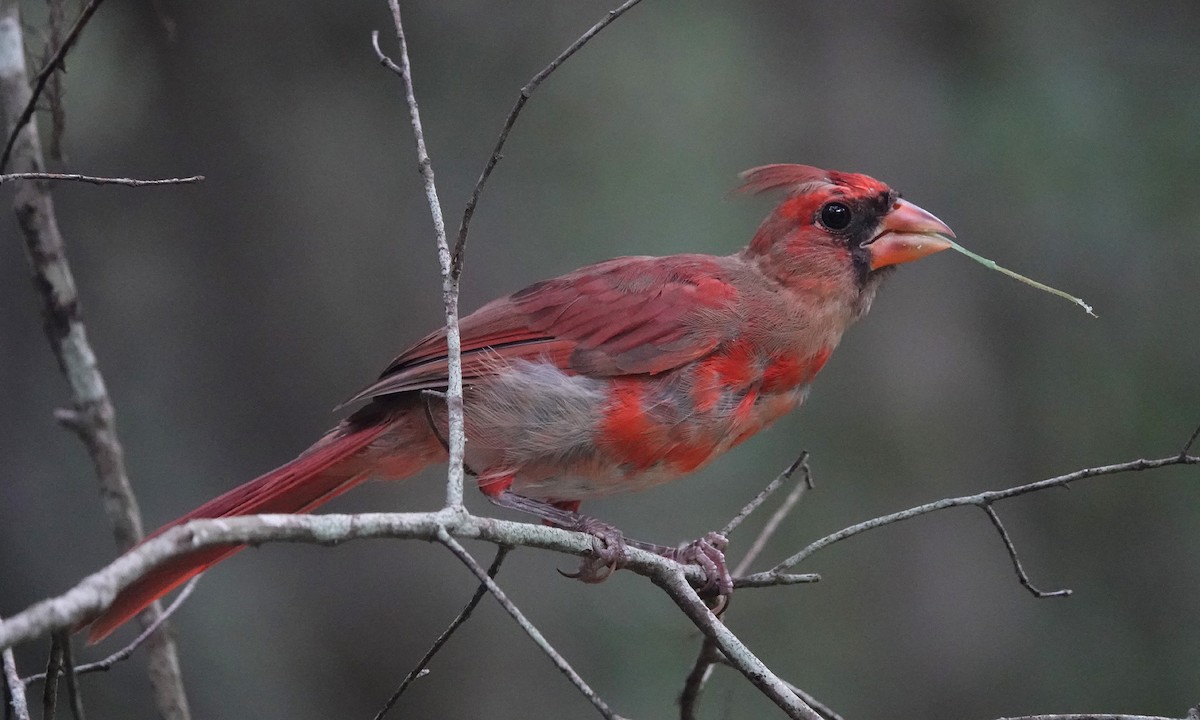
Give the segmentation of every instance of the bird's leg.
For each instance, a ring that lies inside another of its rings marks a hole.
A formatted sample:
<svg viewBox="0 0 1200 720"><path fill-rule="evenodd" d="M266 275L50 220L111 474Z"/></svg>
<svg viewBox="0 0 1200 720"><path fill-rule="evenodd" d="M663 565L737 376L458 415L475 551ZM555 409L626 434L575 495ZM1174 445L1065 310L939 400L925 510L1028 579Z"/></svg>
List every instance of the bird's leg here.
<svg viewBox="0 0 1200 720"><path fill-rule="evenodd" d="M575 573L562 573L568 577L590 583L600 583L625 564L627 543L622 532L614 526L577 512L579 501L565 501L553 502L524 497L506 488L497 492L490 492L481 485L485 495L495 505L535 515L549 525L572 531L585 533L593 537L593 558L585 558Z"/></svg>
<svg viewBox="0 0 1200 720"><path fill-rule="evenodd" d="M588 534L593 537L593 558L585 559L575 573L562 573L568 577L591 583L601 582L626 563L626 547L633 547L662 556L682 564L695 564L705 572L706 583L698 589L703 594L715 592L719 597L727 597L733 592L732 579L727 568L724 553L729 543L723 535L713 532L682 546L672 547L626 538L620 530L609 524L578 512L579 501L544 501L519 495L506 488L495 493L485 491L485 495L496 505L534 515L550 525L564 529Z"/></svg>

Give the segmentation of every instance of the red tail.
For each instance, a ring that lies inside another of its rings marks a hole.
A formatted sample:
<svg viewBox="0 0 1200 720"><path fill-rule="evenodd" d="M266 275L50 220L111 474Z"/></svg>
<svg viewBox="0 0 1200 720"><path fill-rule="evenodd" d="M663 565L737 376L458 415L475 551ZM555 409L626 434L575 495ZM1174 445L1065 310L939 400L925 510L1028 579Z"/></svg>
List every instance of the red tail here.
<svg viewBox="0 0 1200 720"><path fill-rule="evenodd" d="M148 537L153 537L170 528L193 519L231 517L264 513L297 513L309 511L366 480L379 467L382 453L369 451L369 445L389 429L396 430L396 424L385 422L350 431L343 426L331 432L296 459L214 499L159 529ZM153 570L119 593L111 606L90 624L89 643L98 642L160 597L192 577L240 550L243 546L209 548L171 560ZM404 448L402 443L399 449L392 446L391 453L402 452L404 457L387 457L386 474L396 479L415 473L431 460L417 448Z"/></svg>

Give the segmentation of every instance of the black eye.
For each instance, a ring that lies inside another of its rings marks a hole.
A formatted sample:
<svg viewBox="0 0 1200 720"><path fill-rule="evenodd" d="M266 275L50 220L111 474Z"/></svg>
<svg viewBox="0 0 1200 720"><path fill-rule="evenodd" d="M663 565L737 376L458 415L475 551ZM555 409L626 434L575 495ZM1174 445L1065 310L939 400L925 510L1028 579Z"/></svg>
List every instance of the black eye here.
<svg viewBox="0 0 1200 720"><path fill-rule="evenodd" d="M831 230L838 231L846 229L851 224L851 209L846 205L839 202L832 202L823 206L820 212L820 222L827 228Z"/></svg>

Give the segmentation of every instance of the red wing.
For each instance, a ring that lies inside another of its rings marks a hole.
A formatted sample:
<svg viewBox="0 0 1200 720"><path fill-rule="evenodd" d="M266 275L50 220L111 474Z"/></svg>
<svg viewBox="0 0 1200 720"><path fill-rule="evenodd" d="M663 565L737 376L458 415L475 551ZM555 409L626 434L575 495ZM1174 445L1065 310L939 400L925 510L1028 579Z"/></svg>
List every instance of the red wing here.
<svg viewBox="0 0 1200 720"><path fill-rule="evenodd" d="M625 257L589 266L558 278L537 283L507 297L492 302L460 320L463 377L466 384L492 373L498 361L519 359L550 362L568 373L597 376L661 373L708 354L733 332L735 291L725 259L703 255L680 255L667 257ZM445 328L425 337L394 360L377 381L350 401L409 391L445 387L447 372Z"/></svg>

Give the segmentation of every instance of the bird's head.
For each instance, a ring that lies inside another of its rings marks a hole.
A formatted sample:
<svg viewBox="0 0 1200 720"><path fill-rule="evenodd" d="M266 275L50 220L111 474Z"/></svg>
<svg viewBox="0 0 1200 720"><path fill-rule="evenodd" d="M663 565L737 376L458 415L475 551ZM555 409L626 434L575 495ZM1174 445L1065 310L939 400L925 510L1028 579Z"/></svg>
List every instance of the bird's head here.
<svg viewBox="0 0 1200 720"><path fill-rule="evenodd" d="M857 315L866 310L881 278L895 265L915 260L951 247L947 238L955 236L949 227L932 214L907 201L887 185L865 175L826 170L804 165L778 164L754 168L741 174L744 192L784 191L787 196L762 224L745 253L759 262L762 268L788 287L829 295L859 296L864 302Z"/></svg>

